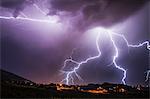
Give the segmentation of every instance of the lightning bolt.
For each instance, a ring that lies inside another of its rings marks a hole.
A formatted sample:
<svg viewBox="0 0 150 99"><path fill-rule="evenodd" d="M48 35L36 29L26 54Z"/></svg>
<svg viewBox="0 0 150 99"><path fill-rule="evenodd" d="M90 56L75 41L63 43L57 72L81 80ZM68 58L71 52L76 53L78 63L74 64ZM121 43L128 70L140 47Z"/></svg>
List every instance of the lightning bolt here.
<svg viewBox="0 0 150 99"><path fill-rule="evenodd" d="M145 79L146 83L149 79L150 77L150 70L147 70L146 73L147 73L146 76L146 81Z"/></svg>
<svg viewBox="0 0 150 99"><path fill-rule="evenodd" d="M97 34L96 43L95 41L96 45L96 46L98 53L96 56L90 57L83 61L79 62L78 62L74 60L73 59L71 55L70 59L66 59L64 62L63 68L65 68L69 62L76 64L76 68L75 66L72 70L68 71L65 71L61 70L62 73L66 74L66 77L60 82L62 82L68 85L69 84L74 84L74 80L73 75L75 75L79 80L83 80L77 72L80 67L84 64L88 63L89 61L99 58L101 55L100 47L98 41L99 43L100 33ZM118 69L122 71L123 71L122 83L125 84L127 83L125 81L127 72L126 69L123 68L117 64L116 60L119 56L119 52L117 46L117 45L114 38L113 39L113 35L121 37L126 43L128 47L138 48L143 46L146 45L148 50L150 50L150 45L149 41L146 41L142 43L140 43L136 45L129 44L129 43L125 36L121 34L115 33L111 31L109 31L105 29L108 33L113 46L114 46L115 50L115 55L113 57L112 64L110 65L113 65ZM18 17L16 18L12 17L0 16L0 19L11 20L17 20L30 21L35 22L50 23L54 23L54 21L50 20L39 19L29 18L22 12L21 14L25 17ZM34 7L40 12L44 15L46 15L46 13L37 6L39 5L33 4ZM148 72L147 70L146 82L149 78L150 70Z"/></svg>
<svg viewBox="0 0 150 99"><path fill-rule="evenodd" d="M10 16L11 17L1 16L0 15L0 19L13 20L17 20L30 21L37 22L48 23L52 23L54 22L50 20L38 19L31 18L25 17L19 17L15 18Z"/></svg>
<svg viewBox="0 0 150 99"><path fill-rule="evenodd" d="M108 33L112 42L116 52L113 58L113 63L117 69L121 70L121 72L122 70L124 74L122 80L123 84L126 84L125 80L126 76L126 70L118 65L116 61L117 57L118 59L119 54L117 46L115 42L111 33L110 32Z"/></svg>
<svg viewBox="0 0 150 99"><path fill-rule="evenodd" d="M72 59L66 59L64 62L64 66L62 67L66 67L68 62L71 62L77 65L74 69L73 67L73 70L69 71L60 71L66 74L65 80L64 78L61 82L63 82L67 84L67 85L71 83L69 83L71 80L72 83L70 84L74 84L74 80L72 75L75 74L78 79L81 80L83 79L77 74L77 71L80 67L81 66L86 63L90 61L91 60L93 60L100 57L101 55L101 53L100 48L98 43L99 41L100 33L98 33L96 40L96 46L98 53L98 55L91 57L90 57L83 61L79 62L76 61L71 58Z"/></svg>
<svg viewBox="0 0 150 99"><path fill-rule="evenodd" d="M129 43L125 36L121 34L115 33L111 31L108 31L112 33L111 34L118 36L122 38L123 38L129 48L130 47L136 48L141 47L145 45L146 45L148 50L150 50L150 42L148 40L142 43L140 43L136 45L129 44Z"/></svg>
<svg viewBox="0 0 150 99"><path fill-rule="evenodd" d="M93 60L100 57L101 55L101 53L100 48L98 43L100 35L100 33L98 33L96 40L96 46L98 53L98 55L96 56L90 57L85 60L86 61L78 62L72 59L72 56L71 59L67 59L64 61L64 65L63 68L66 67L68 62L71 62L77 65L78 66L74 68L70 71L60 71L63 72L65 75L66 73L66 75L65 79L61 80L63 81L60 81L68 85L71 81L71 84L74 84L74 80L73 75L74 73L78 79L79 78L80 81L81 77L77 74L77 70L79 69L81 65L86 63L91 60ZM127 73L127 70L123 68L117 64L116 60L119 56L119 52L115 41L113 38L113 35L121 37L126 43L128 47L131 47L136 48L141 47L145 45L147 45L147 49L150 50L150 43L147 41L146 41L142 43L140 43L136 45L129 44L128 40L126 39L124 35L112 32L113 31L105 30L109 35L111 41L115 49L115 55L113 57L113 61L111 65L113 65L118 69L122 71L123 71L122 83L125 84L126 84L126 81L125 80L127 76L126 77Z"/></svg>
<svg viewBox="0 0 150 99"><path fill-rule="evenodd" d="M48 20L40 19L36 19L27 17L23 12L20 12L20 14L24 17L15 17L17 18L13 17L9 16L9 17L4 16L0 16L0 19L13 20L18 20L31 21L36 22L49 23L56 23L52 20L50 20L46 19ZM34 7L41 13L45 15L48 15L36 4L33 4ZM49 16L47 16L47 17L48 17Z"/></svg>
<svg viewBox="0 0 150 99"><path fill-rule="evenodd" d="M0 19L12 20L16 20L29 21L37 22L46 23L55 23L59 21L54 19L50 16L48 16L46 17L50 19L40 19L30 18L26 16L23 12L20 12L20 14L24 17L15 17L17 18L10 16L0 16ZM33 4L34 7L41 13L45 16L46 15L47 15L37 4Z"/></svg>
<svg viewBox="0 0 150 99"><path fill-rule="evenodd" d="M116 57L117 59L119 54L118 51L118 49L116 45L114 39L113 41L113 36L111 35L115 35L120 37L123 38L123 39L126 43L128 47L131 47L136 48L144 46L146 44L147 45L147 49L150 50L150 43L147 41L146 41L142 43L137 44L139 45L135 45L129 44L128 40L126 39L124 35L112 32L113 31L108 31L109 33L110 38L115 48L116 52L116 53L113 59L113 63L115 66L117 68L123 71L124 73L122 80L123 84L126 84L125 80L127 72L125 69L117 65L116 61ZM112 65L112 64L111 63L111 65Z"/></svg>

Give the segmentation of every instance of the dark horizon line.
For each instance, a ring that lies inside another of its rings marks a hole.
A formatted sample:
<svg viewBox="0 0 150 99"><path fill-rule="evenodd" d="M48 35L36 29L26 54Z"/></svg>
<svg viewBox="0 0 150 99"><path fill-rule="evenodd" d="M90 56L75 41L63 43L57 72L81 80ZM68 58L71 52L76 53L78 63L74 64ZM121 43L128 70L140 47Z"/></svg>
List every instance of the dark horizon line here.
<svg viewBox="0 0 150 99"><path fill-rule="evenodd" d="M0 71L4 71L11 74L22 78L28 81L30 81L36 84L41 84L45 85L52 84L62 84L67 85L67 84L58 82L50 82L44 83L40 83L33 81L32 80L25 77L19 75L11 72L7 70L0 68ZM138 84L133 85L129 84L116 83L110 82L106 82L96 83L92 83L91 81L91 83L77 84L68 84L69 85L67 86L76 85L82 85L95 84L96 85L97 84L101 85L105 83L110 84L122 85L131 86L135 86L139 85L146 86L148 85Z"/></svg>

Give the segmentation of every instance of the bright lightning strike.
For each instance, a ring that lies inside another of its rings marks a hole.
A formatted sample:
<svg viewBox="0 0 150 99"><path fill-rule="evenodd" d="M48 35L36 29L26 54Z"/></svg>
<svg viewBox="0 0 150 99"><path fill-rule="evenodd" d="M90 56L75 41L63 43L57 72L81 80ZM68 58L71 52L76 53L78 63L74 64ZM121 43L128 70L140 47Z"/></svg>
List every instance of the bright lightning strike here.
<svg viewBox="0 0 150 99"><path fill-rule="evenodd" d="M80 77L81 76L77 74L77 70L84 64L88 63L91 60L93 60L100 57L101 55L100 47L98 41L99 43L100 33L97 34L96 42L96 46L98 53L98 55L91 57L90 57L83 61L79 62L75 61L72 57L70 59L66 59L64 62L64 64L63 68L67 66L67 63L71 62L72 63L76 64L76 68L75 66L71 71L63 71L62 69L62 72L66 74L65 80L64 78L62 81L60 81L68 85L69 84L74 84L74 80L73 75L74 75L80 80L84 80ZM125 80L126 78L127 71L123 68L118 65L116 61L116 60L119 56L119 52L115 41L113 38L113 35L121 37L126 43L128 47L138 48L143 46L146 45L148 50L150 50L150 45L149 41L146 41L142 43L135 45L129 44L129 43L125 36L121 34L115 33L111 31L109 31L105 29L104 30L108 32L110 39L115 49L115 55L113 57L113 61L111 65L113 65L118 69L122 71L123 71L123 75L122 82L124 84L126 84ZM47 18L47 20L41 19L28 18L22 11L20 14L25 17L18 17L16 18L12 17L0 16L0 19L11 20L17 20L30 21L34 22L51 23L55 23L59 20L57 19L53 19L53 18L48 20ZM44 15L46 15L46 13L42 10L35 4L32 5L40 12ZM150 69L149 71L148 69L146 79L145 81L148 81L150 73Z"/></svg>
<svg viewBox="0 0 150 99"><path fill-rule="evenodd" d="M144 81L148 81L150 77L150 70L149 70L147 71L146 72L146 80Z"/></svg>
<svg viewBox="0 0 150 99"><path fill-rule="evenodd" d="M73 67L73 70L69 71L61 71L66 74L66 78L61 81L62 82L66 83L67 85L70 84L70 81L73 82L71 84L74 84L74 80L72 76L74 73L78 78L79 79L81 80L82 78L77 74L77 70L81 67L80 66L86 63L91 60L93 60L100 57L101 56L101 52L99 46L99 42L98 44L99 40L100 34L99 32L96 39L96 45L98 53L98 54L99 55L88 58L84 61L79 62L75 61L71 58L72 59L66 59L64 63L64 66L62 67L66 67L67 63L70 62L75 63L77 65L74 69Z"/></svg>
<svg viewBox="0 0 150 99"><path fill-rule="evenodd" d="M54 16L47 16L48 19L36 19L27 17L23 12L20 12L20 14L24 17L15 17L17 18L13 17L9 16L11 17L1 16L0 15L0 19L11 20L18 20L31 21L36 22L49 23L57 23L58 21L58 17ZM46 15L47 15L37 4L33 4L34 7L45 16Z"/></svg>
<svg viewBox="0 0 150 99"><path fill-rule="evenodd" d="M0 19L13 20L17 20L30 21L36 22L49 23L54 23L54 20L50 20L38 19L31 18L23 17L16 17L18 18L10 17L0 16Z"/></svg>
<svg viewBox="0 0 150 99"><path fill-rule="evenodd" d="M77 78L81 79L81 77L77 74L77 70L79 69L81 65L86 63L91 60L93 60L100 57L101 55L101 53L100 48L98 43L100 35L100 33L98 33L96 40L96 46L98 51L98 55L93 57L87 58L85 61L79 62L73 60L71 56L71 59L67 59L64 61L64 65L63 68L66 67L67 63L70 62L71 62L77 65L74 69L73 67L73 70L69 71L61 71L66 74L66 75L65 79L61 80L63 81L60 81L68 85L68 84L72 83L70 84L74 84L74 81L73 74L77 76ZM122 71L123 71L123 75L122 82L124 84L126 84L125 79L126 79L127 71L123 68L118 65L116 61L116 60L119 56L119 52L115 41L113 38L113 35L119 36L119 37L123 38L123 39L126 43L128 47L132 47L136 48L141 47L146 44L147 45L147 49L150 50L150 43L147 41L144 42L137 45L135 45L129 44L128 40L126 39L124 35L115 33L111 31L105 30L109 35L111 41L115 49L115 54L113 58L113 61L111 65L113 65L118 69ZM146 75L149 75L149 72L147 72L148 74Z"/></svg>
<svg viewBox="0 0 150 99"><path fill-rule="evenodd" d="M141 47L146 44L147 45L147 49L150 50L150 43L147 41L144 42L137 45L135 45L129 44L128 40L126 39L124 35L120 34L119 34L112 32L109 31L109 34L112 42L115 48L116 52L116 54L113 59L113 63L115 66L117 68L123 71L124 73L124 75L122 79L123 84L126 84L125 80L126 76L126 70L125 69L118 66L116 62L116 58L117 58L119 54L118 55L118 50L114 40L113 41L112 35L115 35L120 37L123 38L129 48L130 47L136 48Z"/></svg>
<svg viewBox="0 0 150 99"><path fill-rule="evenodd" d="M119 66L118 65L116 62L117 57L118 59L119 54L117 46L115 43L115 41L114 41L111 33L109 31L109 35L115 49L116 53L114 57L113 58L113 63L115 66L115 67L124 72L124 74L122 80L123 84L126 84L125 80L126 76L126 70L123 68Z"/></svg>
<svg viewBox="0 0 150 99"><path fill-rule="evenodd" d="M148 41L146 41L142 43L140 43L136 45L129 44L128 40L126 39L124 35L115 33L113 32L110 33L117 36L118 36L122 38L123 38L126 43L128 47L139 48L137 47L142 47L143 45L147 45L147 49L150 50L150 42Z"/></svg>

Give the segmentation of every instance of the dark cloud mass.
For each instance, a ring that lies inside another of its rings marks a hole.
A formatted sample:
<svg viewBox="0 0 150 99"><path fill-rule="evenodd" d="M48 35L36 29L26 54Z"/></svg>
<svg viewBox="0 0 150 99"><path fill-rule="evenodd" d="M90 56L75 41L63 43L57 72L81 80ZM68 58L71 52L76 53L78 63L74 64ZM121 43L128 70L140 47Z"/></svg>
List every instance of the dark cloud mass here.
<svg viewBox="0 0 150 99"><path fill-rule="evenodd" d="M1 30L1 38L0 36L2 58L1 63L2 69L6 70L38 83L59 83L67 74L62 74L61 70L70 70L77 65L70 63L68 63L64 69L63 67L65 59L71 58L78 62L85 61L88 57L97 55L98 54L95 41L96 37L96 32L93 28L99 26L106 27L110 27L114 25L118 25L113 27L114 32L122 34L126 37L130 44L137 44L141 43L146 40L149 40L149 26L148 5L146 5L150 0L0 0L0 7L2 10L1 16L7 17L11 12L15 18L16 17L21 14L20 12L24 13L27 17L27 18L39 20L52 20L52 23L42 22L40 21L36 22L36 21L13 19L4 19L0 18ZM100 49L102 54L100 58L90 61L86 64L83 64L77 72L81 77L84 81L80 81L77 77L73 75L75 79L75 84L92 83L100 83L107 82L120 83L123 75L123 72L117 69L116 69L114 65L108 66L112 61L115 49L112 43L109 35L104 35L103 30L100 36L99 42ZM149 52L146 48L146 44L142 47L136 48L128 48L125 41L119 36L114 35L114 39L116 43L119 52L119 56L117 59L117 64L127 70L127 76L126 80L127 84L144 84L149 82L145 82L145 72L149 67ZM53 19L57 19L58 16L58 21L53 23ZM39 8L38 10L33 4L36 4ZM45 16L47 12L49 16ZM24 17L23 15L18 17ZM46 12L43 14L42 11Z"/></svg>
<svg viewBox="0 0 150 99"><path fill-rule="evenodd" d="M82 29L89 27L100 25L103 26L111 26L116 23L120 22L126 19L137 11L145 4L150 0L48 0L50 3L50 9L49 14L55 14L60 11L72 12L71 13L73 16L78 15L80 11L82 14L81 20L80 18L79 21L75 22L76 25L79 29L79 27ZM20 11L22 11L27 5L32 4L38 0L1 0L1 7L13 9L14 11L13 16L16 17L19 15Z"/></svg>
<svg viewBox="0 0 150 99"><path fill-rule="evenodd" d="M22 5L25 1L26 0L1 0L1 6L7 8L15 8Z"/></svg>
<svg viewBox="0 0 150 99"><path fill-rule="evenodd" d="M15 17L17 17L20 13L20 11L24 10L25 7L29 4L33 4L35 0L1 0L0 2L0 6L6 8L14 10L13 15Z"/></svg>
<svg viewBox="0 0 150 99"><path fill-rule="evenodd" d="M76 23L78 27L82 28L81 29L85 28L99 25L104 26L111 26L115 24L116 23L123 21L140 9L143 5L147 3L150 0L50 0L51 6L51 8L55 10L56 12L59 11L64 11L71 12L74 16L75 12L76 14L80 14L77 12L81 12L83 16L81 20L80 20Z"/></svg>

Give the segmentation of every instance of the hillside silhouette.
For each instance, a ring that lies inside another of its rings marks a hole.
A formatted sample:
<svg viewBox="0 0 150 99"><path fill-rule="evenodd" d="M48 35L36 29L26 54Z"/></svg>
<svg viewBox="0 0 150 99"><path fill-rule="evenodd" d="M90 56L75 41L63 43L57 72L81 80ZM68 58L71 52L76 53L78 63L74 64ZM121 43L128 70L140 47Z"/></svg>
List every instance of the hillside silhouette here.
<svg viewBox="0 0 150 99"><path fill-rule="evenodd" d="M106 82L102 84L97 84L79 85L74 85L56 84L52 83L48 84L38 84L30 80L29 80L17 75L4 70L0 70L1 78L1 98L145 98L149 99L149 87L146 87L141 85L135 86L131 86L120 84L114 84Z"/></svg>

